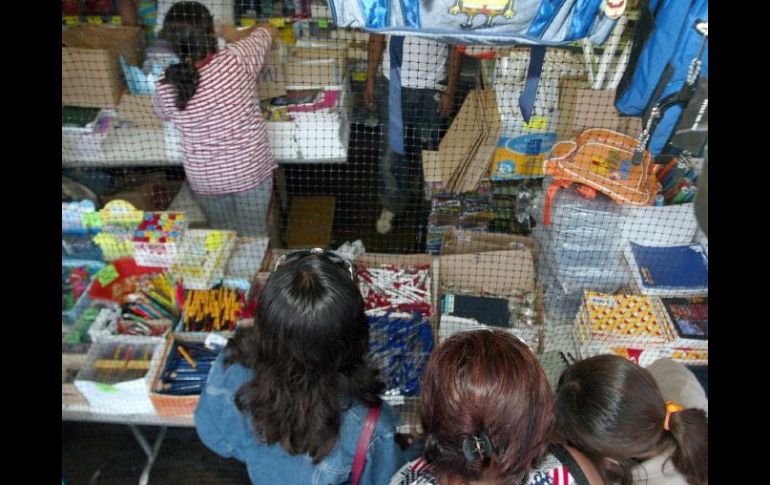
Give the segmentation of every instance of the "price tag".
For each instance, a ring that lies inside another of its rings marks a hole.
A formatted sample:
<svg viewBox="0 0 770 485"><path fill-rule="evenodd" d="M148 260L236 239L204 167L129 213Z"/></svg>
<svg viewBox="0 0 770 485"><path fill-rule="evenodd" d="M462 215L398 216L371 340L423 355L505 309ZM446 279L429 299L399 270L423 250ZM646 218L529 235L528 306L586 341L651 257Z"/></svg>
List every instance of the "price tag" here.
<svg viewBox="0 0 770 485"><path fill-rule="evenodd" d="M110 264L103 268L96 274L96 278L103 287L107 286L120 276L119 275L114 265Z"/></svg>
<svg viewBox="0 0 770 485"><path fill-rule="evenodd" d="M283 18L271 18L269 23L273 24L276 28L283 28L285 25L285 19Z"/></svg>
<svg viewBox="0 0 770 485"><path fill-rule="evenodd" d="M318 19L318 26L323 29L329 28L328 27L328 19L324 18L320 18L322 19Z"/></svg>
<svg viewBox="0 0 770 485"><path fill-rule="evenodd" d="M99 212L87 212L82 214L82 220L85 227L93 228L97 228L101 227L101 216Z"/></svg>
<svg viewBox="0 0 770 485"><path fill-rule="evenodd" d="M122 17L120 16L112 16L111 19L111 23L114 25L122 25Z"/></svg>
<svg viewBox="0 0 770 485"><path fill-rule="evenodd" d="M530 122L524 125L524 129L529 131L542 130L546 130L548 126L548 118L543 116L534 116L530 118Z"/></svg>
<svg viewBox="0 0 770 485"><path fill-rule="evenodd" d="M250 27L256 25L256 21L255 19L247 18L242 18L241 21L241 26L244 27Z"/></svg>
<svg viewBox="0 0 770 485"><path fill-rule="evenodd" d="M98 390L104 392L118 392L119 390L118 388L112 385L105 383L96 382L95 385Z"/></svg>
<svg viewBox="0 0 770 485"><path fill-rule="evenodd" d="M224 236L222 232L218 231L213 231L206 235L204 245L205 249L209 251L213 251L217 249L221 246L224 241Z"/></svg>
<svg viewBox="0 0 770 485"><path fill-rule="evenodd" d="M75 16L65 16L64 19L64 23L69 26L76 25L80 23L79 17Z"/></svg>
<svg viewBox="0 0 770 485"><path fill-rule="evenodd" d="M97 16L89 16L87 19L88 24L96 25L100 25L103 24L103 20L101 17Z"/></svg>

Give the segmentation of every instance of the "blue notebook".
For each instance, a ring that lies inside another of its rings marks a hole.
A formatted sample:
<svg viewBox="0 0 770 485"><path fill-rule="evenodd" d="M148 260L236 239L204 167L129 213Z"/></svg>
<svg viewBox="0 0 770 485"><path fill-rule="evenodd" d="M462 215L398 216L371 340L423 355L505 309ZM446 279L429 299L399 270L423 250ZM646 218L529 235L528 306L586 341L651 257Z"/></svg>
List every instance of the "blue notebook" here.
<svg viewBox="0 0 770 485"><path fill-rule="evenodd" d="M631 242L631 249L644 287L652 289L659 288L695 289L696 288L708 288L708 261L703 249L698 245L677 246L669 247L652 247L644 246Z"/></svg>

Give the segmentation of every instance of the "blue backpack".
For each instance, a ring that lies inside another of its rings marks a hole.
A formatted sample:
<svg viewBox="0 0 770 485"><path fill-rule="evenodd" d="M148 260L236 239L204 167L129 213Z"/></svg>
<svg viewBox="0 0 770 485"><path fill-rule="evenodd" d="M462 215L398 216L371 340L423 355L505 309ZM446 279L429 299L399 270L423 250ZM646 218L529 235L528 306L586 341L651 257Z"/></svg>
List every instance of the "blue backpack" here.
<svg viewBox="0 0 770 485"><path fill-rule="evenodd" d="M615 106L622 114L644 117L646 128L641 141L649 144L648 149L651 154L657 155L664 151L670 140L686 106L697 90L702 88L708 76L708 49L707 40L708 0L650 0L639 22L629 65L617 91Z"/></svg>

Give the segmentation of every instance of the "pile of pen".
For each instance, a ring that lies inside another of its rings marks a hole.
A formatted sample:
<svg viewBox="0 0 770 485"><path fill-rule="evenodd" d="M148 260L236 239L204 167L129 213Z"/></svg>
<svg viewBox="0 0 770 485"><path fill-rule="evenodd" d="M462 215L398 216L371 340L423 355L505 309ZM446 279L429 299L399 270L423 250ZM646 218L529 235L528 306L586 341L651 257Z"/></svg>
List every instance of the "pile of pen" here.
<svg viewBox="0 0 770 485"><path fill-rule="evenodd" d="M176 395L197 395L201 393L218 352L205 347L203 343L185 343L175 342L169 355L158 385L156 389L157 393Z"/></svg>
<svg viewBox="0 0 770 485"><path fill-rule="evenodd" d="M433 347L433 337L429 318L432 314L430 265L405 265L383 264L377 267L358 266L359 287L364 298L366 313L370 329L369 357L379 370L386 385L386 394L406 396L419 395L421 377Z"/></svg>
<svg viewBox="0 0 770 485"><path fill-rule="evenodd" d="M420 382L434 345L430 321L421 315L387 313L383 315L367 315L370 329L369 357L379 370L382 377L386 384L386 394L395 395L412 396L419 395L420 389Z"/></svg>
<svg viewBox="0 0 770 485"><path fill-rule="evenodd" d="M123 307L122 317L118 323L118 334L156 336L164 334L180 316L182 300L182 288L180 284L174 281L169 273L161 273L163 274L144 277L137 286L136 291L127 297L127 302Z"/></svg>
<svg viewBox="0 0 770 485"><path fill-rule="evenodd" d="M363 265L358 266L358 276L359 286L365 302L365 308L368 314L391 311L413 313L418 313L427 317L432 315L430 265L416 265L412 266L384 264L379 267L367 267Z"/></svg>
<svg viewBox="0 0 770 485"><path fill-rule="evenodd" d="M184 302L183 331L201 331L206 332L227 330L234 331L238 320L244 317L244 310L247 306L245 293L236 289L221 287L209 290L188 290Z"/></svg>

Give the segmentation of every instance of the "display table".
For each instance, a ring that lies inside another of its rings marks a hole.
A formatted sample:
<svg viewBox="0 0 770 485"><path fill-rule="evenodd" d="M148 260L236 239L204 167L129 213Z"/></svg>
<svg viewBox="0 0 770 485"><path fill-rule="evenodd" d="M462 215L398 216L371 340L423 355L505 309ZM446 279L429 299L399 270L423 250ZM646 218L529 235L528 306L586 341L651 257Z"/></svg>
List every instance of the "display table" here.
<svg viewBox="0 0 770 485"><path fill-rule="evenodd" d="M121 424L128 426L147 457L147 461L140 476L139 484L144 485L148 483L151 470L159 452L169 426L182 427L194 427L193 417L165 417L152 414L136 414L128 415L97 413L93 412L86 406L69 406L62 404L62 421L74 421ZM138 427L143 425L148 426L159 426L160 429L152 445Z"/></svg>

